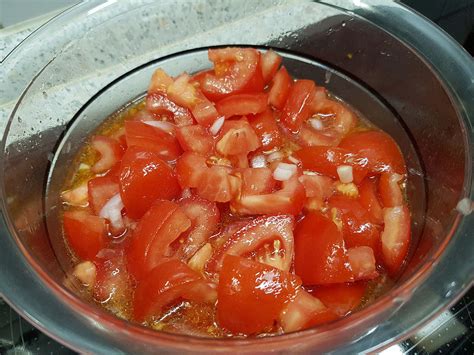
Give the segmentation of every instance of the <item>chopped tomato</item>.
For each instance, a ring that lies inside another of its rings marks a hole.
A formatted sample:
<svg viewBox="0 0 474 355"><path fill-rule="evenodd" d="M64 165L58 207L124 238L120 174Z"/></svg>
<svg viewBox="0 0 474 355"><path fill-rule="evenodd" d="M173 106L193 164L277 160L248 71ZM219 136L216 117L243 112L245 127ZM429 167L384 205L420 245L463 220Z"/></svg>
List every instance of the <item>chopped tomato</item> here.
<svg viewBox="0 0 474 355"><path fill-rule="evenodd" d="M364 131L351 134L343 139L339 146L352 152L357 154L361 158L367 159L369 169L373 172L377 173L386 172L394 172L400 174L406 174L406 166L401 152L395 141L387 134L381 131Z"/></svg>
<svg viewBox="0 0 474 355"><path fill-rule="evenodd" d="M354 282L356 283L351 283L327 285L313 287L309 291L312 295L318 298L325 306L334 311L339 317L343 317L355 309L360 305L367 288L367 282Z"/></svg>
<svg viewBox="0 0 474 355"><path fill-rule="evenodd" d="M232 198L235 190L233 184L232 176L229 176L229 172L228 168L220 166L213 166L202 171L199 176L199 181L196 187L197 194L207 200L219 202L229 202Z"/></svg>
<svg viewBox="0 0 474 355"><path fill-rule="evenodd" d="M95 216L84 210L71 210L64 212L63 220L64 231L70 247L79 258L83 260L93 260L99 251L103 249L107 244L107 238L106 223L105 219Z"/></svg>
<svg viewBox="0 0 474 355"><path fill-rule="evenodd" d="M231 156L246 154L255 150L260 147L260 142L258 137L248 122L243 120L236 121L226 121L223 126L219 135L216 147L217 152L225 156L233 155Z"/></svg>
<svg viewBox="0 0 474 355"><path fill-rule="evenodd" d="M176 138L168 132L163 130L138 121L126 121L125 124L126 140L128 148L134 146L139 147L145 150L154 152L164 159L169 161L177 159L182 152L181 148Z"/></svg>
<svg viewBox="0 0 474 355"><path fill-rule="evenodd" d="M263 91L264 84L260 64L260 54L257 50L250 48L223 48L221 49L210 49L208 53L210 59L214 64L214 73L207 72L201 77L194 78L199 81L201 89L206 97L213 101L218 101L227 96L239 93L253 93Z"/></svg>
<svg viewBox="0 0 474 355"><path fill-rule="evenodd" d="M261 57L261 67L263 79L265 84L269 83L277 72L280 65L283 59L277 53L270 49L264 53Z"/></svg>
<svg viewBox="0 0 474 355"><path fill-rule="evenodd" d="M328 205L331 209L331 212L335 214L334 218L339 219L342 223L342 228L344 240L348 247L363 246L368 246L375 250L377 250L380 240L380 233L377 227L371 223L368 211L355 199L339 195L330 198Z"/></svg>
<svg viewBox="0 0 474 355"><path fill-rule="evenodd" d="M273 179L273 175L272 171L268 168L248 168L244 169L240 169L240 173L242 181L241 194L244 195L256 195L272 193L276 185L276 181Z"/></svg>
<svg viewBox="0 0 474 355"><path fill-rule="evenodd" d="M115 195L120 192L118 178L115 176L104 176L102 177L97 177L89 180L88 185L88 195L89 205L92 209L93 212L97 215L99 214L103 206Z"/></svg>
<svg viewBox="0 0 474 355"><path fill-rule="evenodd" d="M207 155L212 153L214 149L214 141L212 137L208 131L204 127L200 125L190 125L188 126L180 127L177 131L176 136L181 146L184 151L190 151L198 153L203 155Z"/></svg>
<svg viewBox="0 0 474 355"><path fill-rule="evenodd" d="M91 202L88 199L88 186L87 182L85 182L76 187L61 192L61 199L69 205L73 206L82 207L86 207Z"/></svg>
<svg viewBox="0 0 474 355"><path fill-rule="evenodd" d="M311 101L315 92L315 85L313 81L309 80L297 80L291 88L289 93L288 98L282 111L281 122L291 133L298 133L304 121L305 121L313 114L311 105Z"/></svg>
<svg viewBox="0 0 474 355"><path fill-rule="evenodd" d="M101 303L105 303L112 302L116 304L128 304L131 300L131 281L126 266L126 259L123 250L111 249L103 249L99 254L94 262L96 267L96 277L93 290L93 296L95 300Z"/></svg>
<svg viewBox="0 0 474 355"><path fill-rule="evenodd" d="M268 95L264 93L256 93L254 94L238 94L227 97L217 102L216 107L219 114L228 118L235 116L241 116L251 114L256 114L264 111L267 107Z"/></svg>
<svg viewBox="0 0 474 355"><path fill-rule="evenodd" d="M271 88L269 94L268 103L274 107L280 110L284 108L287 99L291 89L292 84L292 80L284 66L282 66L276 74L273 80Z"/></svg>
<svg viewBox="0 0 474 355"><path fill-rule="evenodd" d="M236 201L237 203L234 207L239 214L247 215L248 214L289 214L296 215L300 213L303 207L305 200L305 191L304 187L299 181L297 176L294 176L288 180L283 182L282 189L272 193L255 195L243 195Z"/></svg>
<svg viewBox="0 0 474 355"><path fill-rule="evenodd" d="M342 234L333 222L321 214L316 212L309 213L297 224L295 232L295 273L301 277L304 285L309 285L346 282L352 280L352 272L347 262L347 257Z"/></svg>
<svg viewBox="0 0 474 355"><path fill-rule="evenodd" d="M362 182L359 187L359 201L364 208L368 211L370 218L373 223L379 224L383 224L383 214L382 207L380 203L377 191L377 181L373 178L365 178Z"/></svg>
<svg viewBox="0 0 474 355"><path fill-rule="evenodd" d="M178 160L176 166L176 171L178 178L179 183L182 188L194 188L198 186L200 182L200 177L202 173L208 169L206 162L206 158L201 155L191 152L184 152Z"/></svg>
<svg viewBox="0 0 474 355"><path fill-rule="evenodd" d="M215 302L217 295L215 288L204 280L200 275L191 269L185 264L177 260L169 260L153 268L146 277L139 282L134 294L133 307L133 319L138 322L148 321L155 317L158 319L162 314L165 307L177 301L187 300L202 303L211 303Z"/></svg>
<svg viewBox="0 0 474 355"><path fill-rule="evenodd" d="M97 173L101 173L106 171L113 167L121 159L123 152L119 143L119 142L112 138L105 136L94 136L91 141L92 147L99 153L100 157L98 161L91 167L92 172Z"/></svg>
<svg viewBox="0 0 474 355"><path fill-rule="evenodd" d="M154 71L154 72L152 76L148 90L148 93L158 92L161 93L166 93L166 92L168 88L173 82L173 78L168 75L163 69L159 68Z"/></svg>
<svg viewBox="0 0 474 355"><path fill-rule="evenodd" d="M382 173L380 177L379 184L379 190L380 194L384 207L395 207L403 205L404 201L401 188L399 184L403 181L404 178L403 175L386 173Z"/></svg>
<svg viewBox="0 0 474 355"><path fill-rule="evenodd" d="M282 145L283 141L282 135L279 129L275 119L271 110L269 108L263 112L255 116L250 122L250 124L257 135L260 141L263 150L267 150L268 151L274 148Z"/></svg>
<svg viewBox="0 0 474 355"><path fill-rule="evenodd" d="M184 240L180 245L176 255L180 258L187 260L196 253L201 246L205 244L218 227L220 219L220 213L215 203L195 196L193 197L184 199L179 202L180 207L182 211L191 221L191 226L188 232L183 234L180 238Z"/></svg>
<svg viewBox="0 0 474 355"><path fill-rule="evenodd" d="M319 146L315 146L313 147L307 147L295 152L296 158L300 160L304 169L314 171L333 178L338 179L337 167L343 165L352 165L354 181L358 183L365 177L368 171L365 165L365 161L355 154L342 148Z"/></svg>
<svg viewBox="0 0 474 355"><path fill-rule="evenodd" d="M121 162L120 175L120 189L121 197L128 215L132 218L138 219L143 216L152 204L158 199L172 199L178 197L180 193L180 188L173 169L154 152L144 150L139 147L132 146L128 148Z"/></svg>
<svg viewBox="0 0 474 355"><path fill-rule="evenodd" d="M153 205L141 219L138 224L131 237L127 253L129 270L137 280L143 279L149 271L174 254L170 246L181 234L189 229L191 225L191 221L175 202L163 200L158 200Z"/></svg>
<svg viewBox="0 0 474 355"><path fill-rule="evenodd" d="M251 257L261 262L275 267L282 270L289 271L291 265L293 253L293 235L294 217L287 215L280 215L278 216L264 216L258 217L245 224L238 224L237 228L232 233L215 253L207 267L210 272L217 272L220 270L224 256L228 254L233 255ZM264 246L270 244L269 248Z"/></svg>
<svg viewBox="0 0 474 355"><path fill-rule="evenodd" d="M358 247L349 248L347 251L348 261L350 265L353 275L354 279L359 280L369 280L377 277L378 273L376 270L376 262L373 250L372 248L365 246L356 246Z"/></svg>
<svg viewBox="0 0 474 355"><path fill-rule="evenodd" d="M165 114L172 115L174 122L177 126L182 126L189 125L193 124L193 117L191 113L188 109L178 105L169 99L165 94L153 92L148 94L146 98L146 109L150 112L156 114Z"/></svg>
<svg viewBox="0 0 474 355"><path fill-rule="evenodd" d="M217 319L220 325L233 333L242 334L253 334L272 329L275 321L279 319L280 314L295 293L295 287L289 274L273 267L232 255L226 255L224 259L218 287Z"/></svg>
<svg viewBox="0 0 474 355"><path fill-rule="evenodd" d="M303 184L307 197L318 197L323 199L329 198L334 192L334 180L329 177L320 175L306 175L306 174L299 177L299 181Z"/></svg>
<svg viewBox="0 0 474 355"><path fill-rule="evenodd" d="M338 318L338 317L332 310L327 308L320 300L302 289L299 289L294 299L289 302L287 306L280 315L280 322L282 327L285 332L292 332L329 322Z"/></svg>
<svg viewBox="0 0 474 355"><path fill-rule="evenodd" d="M383 209L384 223L384 229L381 235L382 247L382 254L384 263L390 274L395 275L399 272L404 261L408 253L408 249L410 240L410 213L406 205Z"/></svg>

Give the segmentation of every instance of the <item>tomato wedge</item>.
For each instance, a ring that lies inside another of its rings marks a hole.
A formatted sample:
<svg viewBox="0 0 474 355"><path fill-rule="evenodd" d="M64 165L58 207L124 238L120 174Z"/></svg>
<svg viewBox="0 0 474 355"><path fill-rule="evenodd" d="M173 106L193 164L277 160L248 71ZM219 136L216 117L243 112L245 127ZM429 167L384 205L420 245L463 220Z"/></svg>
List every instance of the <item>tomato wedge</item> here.
<svg viewBox="0 0 474 355"><path fill-rule="evenodd" d="M125 135L128 148L134 146L139 147L147 151L151 151L156 153L163 159L170 161L178 158L182 152L181 148L176 138L168 132L166 132L159 128L154 127L139 121L125 121Z"/></svg>
<svg viewBox="0 0 474 355"><path fill-rule="evenodd" d="M351 134L343 139L338 147L346 149L356 154L362 158L367 159L369 169L374 173L389 172L394 172L400 174L406 174L406 168L404 159L400 150L395 141L387 133L380 131L364 131Z"/></svg>
<svg viewBox="0 0 474 355"><path fill-rule="evenodd" d="M103 207L112 197L120 192L118 178L115 176L105 176L101 177L97 177L89 180L88 185L88 197L89 205L94 213L94 214L98 215Z"/></svg>
<svg viewBox="0 0 474 355"><path fill-rule="evenodd" d="M200 275L178 260L169 260L157 266L142 280L138 283L133 300L133 319L138 322L150 321L153 318L159 319L165 307L177 301L187 300L202 303L214 303L217 297L217 293L214 287L203 279Z"/></svg>
<svg viewBox="0 0 474 355"><path fill-rule="evenodd" d="M226 121L223 126L221 131L217 139L216 148L218 153L224 156L232 156L245 155L255 150L260 147L260 142L258 137L248 122L243 120L237 121Z"/></svg>
<svg viewBox="0 0 474 355"><path fill-rule="evenodd" d="M176 136L181 146L184 151L190 151L198 153L202 155L208 155L213 153L214 147L214 141L212 137L208 131L203 127L199 125L190 125L188 126L180 127L177 131Z"/></svg>
<svg viewBox="0 0 474 355"><path fill-rule="evenodd" d="M200 177L202 173L208 169L206 162L206 158L203 156L195 153L189 152L185 152L178 160L176 166L176 170L178 177L179 183L183 189L191 187L194 188L198 186L200 181Z"/></svg>
<svg viewBox="0 0 474 355"><path fill-rule="evenodd" d="M217 102L216 107L219 115L229 118L233 116L240 116L252 114L256 114L264 111L267 107L268 95L264 93L256 93L254 94L238 94L227 97Z"/></svg>
<svg viewBox="0 0 474 355"><path fill-rule="evenodd" d="M113 167L121 159L123 152L119 143L119 142L112 138L105 136L94 136L91 141L92 147L99 153L100 157L98 161L91 167L92 172L97 173L101 173L106 171Z"/></svg>
<svg viewBox="0 0 474 355"><path fill-rule="evenodd" d="M292 86L288 95L288 98L282 111L281 122L291 133L298 133L304 121L306 121L313 113L311 103L313 97L315 93L315 85L313 81L309 80L297 80Z"/></svg>
<svg viewBox="0 0 474 355"><path fill-rule="evenodd" d="M292 84L292 80L285 67L283 65L276 74L273 80L271 88L269 92L268 103L274 107L280 110L284 108L286 102L291 89Z"/></svg>
<svg viewBox="0 0 474 355"><path fill-rule="evenodd" d="M224 259L218 287L217 320L221 326L236 334L253 334L271 330L275 321L279 319L280 314L296 292L291 275L273 267L232 255L226 255Z"/></svg>
<svg viewBox="0 0 474 355"><path fill-rule="evenodd" d="M395 207L403 205L404 201L401 188L399 184L404 180L404 176L399 174L382 173L380 177L379 184L379 190L380 194L384 207Z"/></svg>
<svg viewBox="0 0 474 355"><path fill-rule="evenodd" d="M305 147L300 150L295 152L295 156L300 160L305 170L310 170L334 178L338 180L337 167L343 165L352 165L354 181L358 184L367 174L368 170L366 166L366 161L350 151L336 147L315 146L313 147Z"/></svg>
<svg viewBox="0 0 474 355"><path fill-rule="evenodd" d="M200 88L206 97L215 102L227 96L239 93L249 93L262 92L264 85L260 64L260 54L257 50L250 48L223 48L221 49L210 49L208 53L209 58L214 64L214 73L205 73L200 77L194 78L200 82Z"/></svg>
<svg viewBox="0 0 474 355"><path fill-rule="evenodd" d="M163 114L172 116L176 125L179 126L191 125L194 121L191 113L188 109L178 105L169 99L165 94L157 92L152 92L147 95L146 100L146 110L154 114L162 115Z"/></svg>
<svg viewBox="0 0 474 355"><path fill-rule="evenodd" d="M173 82L173 78L168 75L163 69L159 68L154 71L154 72L152 76L148 90L148 93L158 92L159 93L166 93L166 92L168 88Z"/></svg>
<svg viewBox="0 0 474 355"><path fill-rule="evenodd" d="M106 247L108 241L106 235L106 223L105 219L95 216L84 210L72 210L64 212L63 220L64 232L70 247L81 260L93 260L99 251Z"/></svg>
<svg viewBox="0 0 474 355"><path fill-rule="evenodd" d="M362 182L359 187L359 201L364 208L368 211L371 221L376 224L383 224L383 213L381 204L378 196L377 187L377 181L373 178L365 178Z"/></svg>
<svg viewBox="0 0 474 355"><path fill-rule="evenodd" d="M410 240L410 213L406 205L389 208L384 208L383 212L384 220L384 229L381 235L382 247L382 254L384 263L391 275L395 275L399 272L404 261L408 253L408 249Z"/></svg>
<svg viewBox="0 0 474 355"><path fill-rule="evenodd" d="M278 70L279 67L283 59L274 51L270 49L264 53L261 57L261 67L263 79L265 84L271 81L274 76Z"/></svg>
<svg viewBox="0 0 474 355"><path fill-rule="evenodd" d="M278 268L282 270L289 271L291 265L293 254L293 235L294 217L287 215L281 215L277 216L264 216L258 217L247 223L237 223L236 228L231 228L232 232L227 238L208 263L207 268L209 272L219 272L225 255L249 256L259 258L257 251L267 243L273 243L272 250L269 255L262 255L259 261Z"/></svg>
<svg viewBox="0 0 474 355"><path fill-rule="evenodd" d="M129 270L134 277L138 280L143 279L149 271L165 260L173 255L173 251L170 246L180 235L191 227L191 221L175 202L160 200L154 204L140 220L130 239L127 253Z"/></svg>
<svg viewBox="0 0 474 355"><path fill-rule="evenodd" d="M274 148L281 146L283 142L283 138L272 112L269 108L263 112L255 116L250 122L251 126L257 135L261 144L263 150L269 151Z"/></svg>
<svg viewBox="0 0 474 355"><path fill-rule="evenodd" d="M144 150L138 147L133 146L128 148L121 162L120 175L120 191L121 197L128 215L132 218L137 219L143 216L153 203L159 199L172 199L178 197L181 191L176 177L172 168L165 162L154 152ZM152 188L158 186L161 188Z"/></svg>

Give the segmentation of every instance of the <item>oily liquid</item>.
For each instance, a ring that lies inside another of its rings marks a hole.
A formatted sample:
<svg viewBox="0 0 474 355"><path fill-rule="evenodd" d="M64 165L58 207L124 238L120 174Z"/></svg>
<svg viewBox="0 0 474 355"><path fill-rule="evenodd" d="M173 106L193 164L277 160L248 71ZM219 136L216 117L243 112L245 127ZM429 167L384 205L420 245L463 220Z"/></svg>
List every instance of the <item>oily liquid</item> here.
<svg viewBox="0 0 474 355"><path fill-rule="evenodd" d="M216 319L215 305L192 303L178 300L177 302L168 306L161 315L150 320L145 325L157 330L203 337L223 337L234 336L218 326ZM79 152L66 178L63 190L72 189L82 184L95 176L89 168L100 158L90 144L86 144ZM133 118L146 107L143 99L129 104L106 119L94 133L96 135L104 135L116 138L124 134L124 122ZM385 293L395 284L382 269L378 269L380 276L376 279L369 281L366 293L363 298L361 303L354 311L359 310L374 302L379 296ZM112 298L105 302L96 302L120 318L129 319L132 310L130 302L121 302L122 297ZM232 222L239 221L251 220L251 217L241 217L234 215L227 204L218 204L221 214L220 227L224 227ZM358 123L353 131L361 131L374 129L367 120L358 115ZM214 251L223 241L219 233L210 239ZM282 334L276 323L273 328L257 336ZM71 251L71 261L75 264L80 262ZM112 242L120 243L127 238L126 234L119 239ZM92 294L92 289L86 289L82 294ZM72 207L65 204L63 210L67 210ZM286 146L293 147L296 145L292 142ZM169 119L164 115L163 120Z"/></svg>

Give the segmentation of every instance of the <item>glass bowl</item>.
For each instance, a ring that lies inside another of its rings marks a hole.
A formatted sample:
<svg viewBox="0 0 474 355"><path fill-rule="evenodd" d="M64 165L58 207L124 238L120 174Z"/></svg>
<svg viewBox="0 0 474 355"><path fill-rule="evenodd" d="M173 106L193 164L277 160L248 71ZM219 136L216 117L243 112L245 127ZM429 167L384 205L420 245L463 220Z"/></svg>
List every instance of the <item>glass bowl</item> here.
<svg viewBox="0 0 474 355"><path fill-rule="evenodd" d="M2 234L0 241L0 292L17 311L42 330L77 351L97 353L123 352L192 351L340 351L353 353L381 349L405 337L458 299L473 283L473 219L458 212L456 206L461 199L468 207L473 197L472 174L474 102L474 65L471 57L448 36L425 19L399 4L385 1L252 1L238 0L202 1L132 1L96 0L75 6L49 22L25 40L3 63L4 101L16 102L5 129L1 154ZM173 74L207 67L203 48L233 44L273 48L283 55L293 74L311 77L351 104L397 140L408 161L408 192L413 213L413 239L410 262L394 287L370 306L342 320L316 328L280 336L242 339L207 339L153 331L118 319L97 306L84 302L74 288L65 286L64 279L70 268L57 228L58 202L56 198L62 177L78 147L103 118L145 91L149 75L156 66L164 66Z"/></svg>

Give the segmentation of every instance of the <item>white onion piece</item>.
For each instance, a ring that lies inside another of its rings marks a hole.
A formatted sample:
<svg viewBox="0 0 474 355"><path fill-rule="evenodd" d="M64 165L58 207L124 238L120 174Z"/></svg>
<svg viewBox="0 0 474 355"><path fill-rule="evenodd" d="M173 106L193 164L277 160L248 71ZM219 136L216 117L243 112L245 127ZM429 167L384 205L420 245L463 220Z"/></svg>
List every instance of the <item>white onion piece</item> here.
<svg viewBox="0 0 474 355"><path fill-rule="evenodd" d="M269 162L271 162L283 159L284 158L284 154L280 151L276 151L268 155L267 160Z"/></svg>
<svg viewBox="0 0 474 355"><path fill-rule="evenodd" d="M211 126L209 130L212 135L216 136L219 132L224 124L225 118L226 117L222 116L218 118L217 118Z"/></svg>
<svg viewBox="0 0 474 355"><path fill-rule="evenodd" d="M474 203L468 198L466 197L461 200L458 203L456 207L457 211L466 216L473 212L474 207Z"/></svg>
<svg viewBox="0 0 474 355"><path fill-rule="evenodd" d="M308 120L308 121L312 128L314 128L316 130L321 130L325 127L324 126L321 120L313 118L311 119Z"/></svg>
<svg viewBox="0 0 474 355"><path fill-rule="evenodd" d="M122 217L121 211L124 207L120 194L118 193L108 200L99 213L99 217L108 219L114 228L119 229L124 228L124 223Z"/></svg>
<svg viewBox="0 0 474 355"><path fill-rule="evenodd" d="M352 166L348 165L342 165L337 167L337 173L341 182L345 184L347 183L351 183L353 180L353 170Z"/></svg>
<svg viewBox="0 0 474 355"><path fill-rule="evenodd" d="M261 155L255 155L251 160L250 164L252 168L263 168L267 166L267 162L266 161L265 156Z"/></svg>
<svg viewBox="0 0 474 355"><path fill-rule="evenodd" d="M73 275L83 284L87 286L89 286L93 285L96 278L96 266L90 261L84 261L75 266L73 271Z"/></svg>
<svg viewBox="0 0 474 355"><path fill-rule="evenodd" d="M284 181L288 180L295 174L297 170L297 166L293 164L281 163L279 163L273 174L274 179L280 181Z"/></svg>
<svg viewBox="0 0 474 355"><path fill-rule="evenodd" d="M158 128L168 133L174 133L175 131L175 127L172 123L164 121L158 121L155 120L151 121L144 121L142 122L153 127Z"/></svg>
<svg viewBox="0 0 474 355"><path fill-rule="evenodd" d="M184 198L190 198L192 196L192 192L190 188L186 188L182 190L181 197Z"/></svg>

